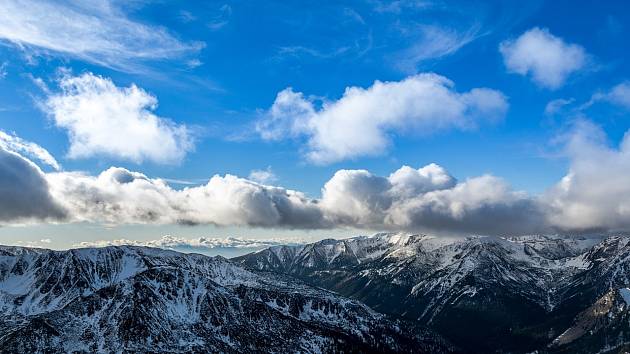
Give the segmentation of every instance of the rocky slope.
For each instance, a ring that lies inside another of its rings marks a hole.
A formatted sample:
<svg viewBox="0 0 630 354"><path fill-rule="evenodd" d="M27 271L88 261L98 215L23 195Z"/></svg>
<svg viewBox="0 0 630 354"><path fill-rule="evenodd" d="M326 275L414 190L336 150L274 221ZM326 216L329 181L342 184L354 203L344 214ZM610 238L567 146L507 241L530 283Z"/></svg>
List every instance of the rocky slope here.
<svg viewBox="0 0 630 354"><path fill-rule="evenodd" d="M124 246L63 251L9 247L0 247L0 351L9 353L104 352L276 352L280 353L295 352L313 353L328 352L444 352L453 350L437 336L417 326L398 321L391 321L361 303L280 275L258 274L244 269L225 259L138 247Z"/></svg>
<svg viewBox="0 0 630 354"><path fill-rule="evenodd" d="M488 237L474 237L459 239L438 238L421 235L378 234L370 237L359 237L343 240L326 240L302 246L278 246L234 259L250 269L291 275L304 281L361 301L378 311L416 321L433 328L458 345L473 352L528 352L536 350L540 352L580 352L580 339L564 342L556 339L577 323L581 314L607 294L630 286L630 238L621 236L586 237L531 236L498 238ZM627 341L622 332L621 339L598 342L584 352L602 351L624 346ZM605 326L599 336L610 328Z"/></svg>

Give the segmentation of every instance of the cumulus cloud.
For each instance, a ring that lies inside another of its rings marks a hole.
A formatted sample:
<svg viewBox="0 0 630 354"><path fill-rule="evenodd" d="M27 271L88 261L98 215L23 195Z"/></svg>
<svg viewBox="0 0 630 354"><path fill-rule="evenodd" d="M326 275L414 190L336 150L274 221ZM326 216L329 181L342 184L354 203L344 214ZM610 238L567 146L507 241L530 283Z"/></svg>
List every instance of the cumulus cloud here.
<svg viewBox="0 0 630 354"><path fill-rule="evenodd" d="M535 200L521 192L512 191L505 181L489 175L473 178L459 183L438 165L432 164L416 170L405 165L387 177L379 177L362 170L340 171L325 185L321 204L328 213L328 217L340 224L357 225L381 228L412 230L454 232L466 232L492 234L516 232L534 232L544 229L544 219Z"/></svg>
<svg viewBox="0 0 630 354"><path fill-rule="evenodd" d="M499 49L502 55L507 69L511 72L526 76L530 76L533 81L539 85L551 89L556 89L562 86L571 74L583 68L587 62L587 54L583 47L576 44L567 43L561 38L555 36L546 29L534 27L514 40L506 40L500 44Z"/></svg>
<svg viewBox="0 0 630 354"><path fill-rule="evenodd" d="M34 164L29 160L14 152L8 151L0 144L0 222L20 223L36 220L44 220L63 219L66 215L65 210L56 203L49 192L49 187L44 173Z"/></svg>
<svg viewBox="0 0 630 354"><path fill-rule="evenodd" d="M151 26L140 23L129 18L120 6L120 2L111 0L97 1L77 1L63 2L43 0L5 0L0 3L0 38L22 48L26 48L76 57L94 63L118 69L133 70L138 60L159 60L176 58L196 52L202 47L202 43L186 43L179 40L162 27Z"/></svg>
<svg viewBox="0 0 630 354"><path fill-rule="evenodd" d="M517 234L543 232L547 227L543 214L536 200L523 192L513 191L507 182L502 179L489 175L484 175L479 177L471 178L448 189L438 189L395 204L388 214L387 223L405 229L438 230L443 231L488 234Z"/></svg>
<svg viewBox="0 0 630 354"><path fill-rule="evenodd" d="M553 188L546 195L546 201L550 208L549 214L550 222L564 229L601 230L630 230L630 185L627 180L630 175L630 137L627 132L618 147L611 147L608 143L605 134L601 128L588 121L582 120L577 123L573 131L567 138L567 153L571 161L569 173Z"/></svg>
<svg viewBox="0 0 630 354"><path fill-rule="evenodd" d="M8 134L0 130L0 147L6 150L16 152L23 153L40 161L56 170L60 170L61 166L57 161L47 150L36 144L25 140L13 134Z"/></svg>
<svg viewBox="0 0 630 354"><path fill-rule="evenodd" d="M268 166L267 169L263 170L252 170L250 173L248 178L253 181L263 184L265 184L272 183L277 181L277 177L274 173L271 168L271 166Z"/></svg>
<svg viewBox="0 0 630 354"><path fill-rule="evenodd" d="M336 172L332 178L325 185L322 191L322 207L326 211L329 218L333 219L336 224L359 225L374 225L383 221L386 214L386 210L391 206L391 199L386 195L391 186L387 179L379 176L374 175L366 170L341 170Z"/></svg>
<svg viewBox="0 0 630 354"><path fill-rule="evenodd" d="M63 76L60 81L60 92L50 94L45 103L45 107L49 112L56 126L67 130L70 138L70 147L68 156L72 158L82 158L102 155L139 163L145 160L161 163L176 163L182 160L187 152L193 148L193 142L188 128L183 125L178 125L153 113L158 103L155 97L133 84L128 87L118 87L109 79L88 73L77 76Z"/></svg>
<svg viewBox="0 0 630 354"><path fill-rule="evenodd" d="M342 97L336 101L325 101L318 110L314 101L306 98L303 94L288 88L279 93L274 103L257 125L257 130L264 140L278 140L288 138L306 138L306 157L314 163L325 164L358 157L382 154L391 145L390 134L405 133L420 135L451 128L460 129L471 129L477 126L480 121L501 119L509 106L503 93L485 88L477 88L461 93L455 91L453 82L442 76L434 74L419 74L397 82L384 82L376 81L370 88L348 87Z"/></svg>
<svg viewBox="0 0 630 354"><path fill-rule="evenodd" d="M302 193L281 188L262 185L248 180L229 175L212 177L205 185L177 190L171 188L163 180L150 178L140 173L113 167L96 176L70 172L49 173L47 176L53 196L68 210L73 221L99 222L109 224L160 223L206 224L298 228L319 228L327 226L322 218L316 202L305 197Z"/></svg>

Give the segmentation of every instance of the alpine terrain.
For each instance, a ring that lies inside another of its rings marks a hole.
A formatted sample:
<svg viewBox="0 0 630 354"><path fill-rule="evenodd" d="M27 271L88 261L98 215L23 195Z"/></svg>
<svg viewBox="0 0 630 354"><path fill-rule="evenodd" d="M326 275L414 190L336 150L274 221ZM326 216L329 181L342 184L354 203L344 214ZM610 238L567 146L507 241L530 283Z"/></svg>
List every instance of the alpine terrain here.
<svg viewBox="0 0 630 354"><path fill-rule="evenodd" d="M110 353L114 352L191 353L237 353L260 352L280 353L365 352L409 352L432 353L449 352L455 350L438 336L416 325L389 319L358 302L281 275L253 273L223 258L181 253L141 247L124 246L63 251L15 247L0 247L0 353Z"/></svg>
<svg viewBox="0 0 630 354"><path fill-rule="evenodd" d="M248 268L275 274L287 274L311 284L363 302L377 311L428 326L464 350L471 352L605 353L622 351L630 344L630 238L618 235L580 237L550 236L440 238L423 235L383 233L368 237L364 236L341 240L331 239L300 246L276 246L234 259Z"/></svg>

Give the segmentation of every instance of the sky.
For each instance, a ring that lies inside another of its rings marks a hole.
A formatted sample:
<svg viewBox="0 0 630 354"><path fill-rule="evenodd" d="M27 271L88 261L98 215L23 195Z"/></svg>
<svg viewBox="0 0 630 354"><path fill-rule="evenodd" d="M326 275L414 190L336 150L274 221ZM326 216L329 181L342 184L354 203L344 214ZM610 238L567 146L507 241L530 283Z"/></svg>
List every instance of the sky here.
<svg viewBox="0 0 630 354"><path fill-rule="evenodd" d="M520 4L497 1L305 1L232 2L4 0L0 8L0 243L56 248L128 243L208 249L250 249L280 242L302 242L383 231L421 232L447 236L627 231L630 226L630 138L626 137L630 107L630 44L630 11L624 1L531 1Z"/></svg>

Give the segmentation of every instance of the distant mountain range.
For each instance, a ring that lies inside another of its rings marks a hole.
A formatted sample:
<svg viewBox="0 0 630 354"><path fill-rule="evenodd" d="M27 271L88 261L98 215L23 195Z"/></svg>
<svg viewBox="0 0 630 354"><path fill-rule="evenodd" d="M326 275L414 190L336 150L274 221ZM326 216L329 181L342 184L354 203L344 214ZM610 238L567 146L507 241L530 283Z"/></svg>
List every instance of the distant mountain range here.
<svg viewBox="0 0 630 354"><path fill-rule="evenodd" d="M499 238L491 237L472 237L460 239L439 238L420 235L392 234L378 234L370 237L358 237L342 240L327 240L300 246L277 246L233 259L245 267L267 273L290 275L307 283L361 301L379 312L430 327L464 351L475 352L602 353L623 351L630 344L630 289L630 238L622 236L587 237L532 236Z"/></svg>
<svg viewBox="0 0 630 354"><path fill-rule="evenodd" d="M282 275L255 273L223 258L181 253L142 247L119 246L61 251L14 247L0 247L0 353L139 353L260 353L401 352L440 353L456 351L437 335L415 323L389 319L359 302Z"/></svg>
<svg viewBox="0 0 630 354"><path fill-rule="evenodd" d="M546 236L442 238L398 233L384 233L341 240L327 240L299 246L275 246L231 260L137 246L116 246L59 251L17 247L0 247L0 353L118 352L327 353L459 353L616 353L630 350L630 236L574 237Z"/></svg>

